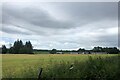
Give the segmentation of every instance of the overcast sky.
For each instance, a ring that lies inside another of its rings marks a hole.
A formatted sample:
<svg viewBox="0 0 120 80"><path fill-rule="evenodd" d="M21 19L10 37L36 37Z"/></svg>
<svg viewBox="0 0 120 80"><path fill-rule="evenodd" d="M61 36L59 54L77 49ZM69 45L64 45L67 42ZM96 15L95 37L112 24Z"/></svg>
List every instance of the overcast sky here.
<svg viewBox="0 0 120 80"><path fill-rule="evenodd" d="M118 46L118 3L116 2L41 2L37 3L31 2L22 3L20 2L17 3L15 2L3 3L2 6L2 29L0 33L2 33L2 38L0 41L0 45L4 44L8 46L9 46L9 43L13 43L15 40L19 39L23 40L23 42L30 40L33 45L34 48L41 49L50 49L54 48L59 49L77 49L81 47L81 48L90 49L94 47L95 46L103 46L109 47Z"/></svg>

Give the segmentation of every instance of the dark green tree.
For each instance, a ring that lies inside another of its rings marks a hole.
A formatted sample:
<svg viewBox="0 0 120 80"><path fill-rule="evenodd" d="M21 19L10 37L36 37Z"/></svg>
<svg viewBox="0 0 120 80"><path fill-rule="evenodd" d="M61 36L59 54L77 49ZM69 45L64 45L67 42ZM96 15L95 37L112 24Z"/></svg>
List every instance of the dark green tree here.
<svg viewBox="0 0 120 80"><path fill-rule="evenodd" d="M29 50L29 53L32 54L33 54L33 47L30 41L28 42L29 48L28 46Z"/></svg>
<svg viewBox="0 0 120 80"><path fill-rule="evenodd" d="M23 54L23 51L21 51L25 48L24 47L22 40L20 40L19 42L18 40L18 44L19 48L18 46L19 52L17 53Z"/></svg>
<svg viewBox="0 0 120 80"><path fill-rule="evenodd" d="M97 46L99 47L94 47L92 50L92 51L97 52L107 52L109 54L118 54L119 53L119 49L118 49L115 47L104 47L104 48Z"/></svg>
<svg viewBox="0 0 120 80"><path fill-rule="evenodd" d="M7 49L5 45L2 45L2 54L6 54L7 53Z"/></svg>
<svg viewBox="0 0 120 80"><path fill-rule="evenodd" d="M93 50L95 52L103 52L103 48L98 46L99 47L94 47Z"/></svg>
<svg viewBox="0 0 120 80"><path fill-rule="evenodd" d="M107 52L109 54L118 54L119 53L119 49L118 49L115 47L111 47L107 48L108 47L104 48L103 47L104 52Z"/></svg>
<svg viewBox="0 0 120 80"><path fill-rule="evenodd" d="M19 53L22 54L26 54L27 52L27 48L26 50L25 44L24 46L20 48Z"/></svg>
<svg viewBox="0 0 120 80"><path fill-rule="evenodd" d="M53 49L49 52L52 54L56 54L57 50L55 49Z"/></svg>
<svg viewBox="0 0 120 80"><path fill-rule="evenodd" d="M80 48L79 47L78 52L84 52L86 50L81 48Z"/></svg>
<svg viewBox="0 0 120 80"><path fill-rule="evenodd" d="M13 49L14 49L13 52L15 54L21 53L20 50L23 46L23 42L20 40L18 40L14 42Z"/></svg>
<svg viewBox="0 0 120 80"><path fill-rule="evenodd" d="M28 41L27 43L26 41L24 48L27 54L33 54L33 49L32 45L30 41Z"/></svg>
<svg viewBox="0 0 120 80"><path fill-rule="evenodd" d="M14 52L14 51L13 47L10 47L9 52L11 54L15 53Z"/></svg>
<svg viewBox="0 0 120 80"><path fill-rule="evenodd" d="M9 52L9 53L14 54L33 54L33 49L32 45L30 41L26 42L25 45L23 44L22 40L18 40L14 42L13 46L10 47Z"/></svg>

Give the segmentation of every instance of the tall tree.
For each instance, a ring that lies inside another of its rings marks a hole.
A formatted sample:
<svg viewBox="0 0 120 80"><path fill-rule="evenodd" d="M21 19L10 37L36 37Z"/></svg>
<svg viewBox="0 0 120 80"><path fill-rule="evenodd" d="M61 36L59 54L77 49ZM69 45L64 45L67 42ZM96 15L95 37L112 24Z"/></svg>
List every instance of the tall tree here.
<svg viewBox="0 0 120 80"><path fill-rule="evenodd" d="M6 54L7 53L7 49L5 45L2 45L2 54Z"/></svg>
<svg viewBox="0 0 120 80"><path fill-rule="evenodd" d="M26 54L27 52L25 45L24 46L20 48L19 53L22 54Z"/></svg>
<svg viewBox="0 0 120 80"><path fill-rule="evenodd" d="M86 50L84 49L79 48L77 51L80 52L84 52Z"/></svg>
<svg viewBox="0 0 120 80"><path fill-rule="evenodd" d="M22 40L18 40L14 42L13 46L10 47L9 52L9 53L18 54L33 54L33 49L32 45L30 41L26 42L25 45L23 44ZM5 49L4 45L3 48Z"/></svg>
<svg viewBox="0 0 120 80"><path fill-rule="evenodd" d="M103 48L98 46L99 47L94 47L93 50L95 52L103 52Z"/></svg>
<svg viewBox="0 0 120 80"><path fill-rule="evenodd" d="M57 50L55 49L53 49L49 52L52 54L56 54L57 52Z"/></svg>
<svg viewBox="0 0 120 80"><path fill-rule="evenodd" d="M26 53L31 54L33 54L33 49L32 45L30 41L29 41L25 43L25 47L24 47L26 51Z"/></svg>
<svg viewBox="0 0 120 80"><path fill-rule="evenodd" d="M25 48L24 47L22 40L20 40L19 42L18 40L18 44L19 48L18 46L19 52L17 53L23 53L23 51L21 49Z"/></svg>
<svg viewBox="0 0 120 80"><path fill-rule="evenodd" d="M23 42L20 40L18 40L14 42L13 49L13 53L16 54L21 53L20 50L23 46Z"/></svg>
<svg viewBox="0 0 120 80"><path fill-rule="evenodd" d="M18 44L17 46L17 41L15 41L13 46L13 50L12 53L15 53L13 54L18 53L18 47L17 49Z"/></svg>
<svg viewBox="0 0 120 80"><path fill-rule="evenodd" d="M29 50L29 53L32 54L33 54L33 47L30 41L28 42L29 48L28 46Z"/></svg>
<svg viewBox="0 0 120 80"><path fill-rule="evenodd" d="M11 54L15 53L14 52L14 48L12 47L10 47L9 52Z"/></svg>

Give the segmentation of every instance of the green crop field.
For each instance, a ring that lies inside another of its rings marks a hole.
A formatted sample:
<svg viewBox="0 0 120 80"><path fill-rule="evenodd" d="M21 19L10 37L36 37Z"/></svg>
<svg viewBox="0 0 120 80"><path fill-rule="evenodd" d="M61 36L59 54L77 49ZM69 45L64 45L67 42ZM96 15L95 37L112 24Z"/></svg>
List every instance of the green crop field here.
<svg viewBox="0 0 120 80"><path fill-rule="evenodd" d="M118 69L119 67L119 56L116 54L80 54L30 54L2 54L2 77L5 78L37 78L39 73L40 68L43 68L42 77L43 78L87 78L89 79L94 77L97 78L105 78L105 80L107 80L107 78L115 79L116 80L118 79L118 75L120 74ZM71 67L72 65L72 69Z"/></svg>

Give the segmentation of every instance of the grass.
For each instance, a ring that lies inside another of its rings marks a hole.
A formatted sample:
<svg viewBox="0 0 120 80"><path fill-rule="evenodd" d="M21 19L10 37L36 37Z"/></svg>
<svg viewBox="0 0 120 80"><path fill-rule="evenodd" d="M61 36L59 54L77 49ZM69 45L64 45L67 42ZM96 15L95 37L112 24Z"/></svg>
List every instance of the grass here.
<svg viewBox="0 0 120 80"><path fill-rule="evenodd" d="M42 78L78 78L84 78L88 80L92 78L97 78L97 80L109 80L114 78L115 80L119 79L118 76L120 74L119 71L119 56L118 56L114 54L100 54L102 55L96 54L91 54L87 55L83 54L37 54L33 55L25 54L3 54L2 57L2 77L5 78L36 78L38 77L39 69L42 68L43 68ZM70 69L71 65L73 66L73 69Z"/></svg>

